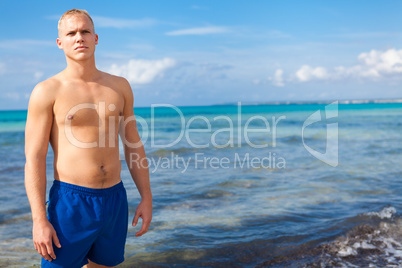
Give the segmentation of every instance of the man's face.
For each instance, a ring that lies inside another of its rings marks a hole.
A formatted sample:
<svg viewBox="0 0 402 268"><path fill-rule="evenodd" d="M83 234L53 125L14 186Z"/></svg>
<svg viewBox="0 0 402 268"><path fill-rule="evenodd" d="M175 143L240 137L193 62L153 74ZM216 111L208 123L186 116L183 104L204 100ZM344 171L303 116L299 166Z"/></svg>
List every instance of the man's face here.
<svg viewBox="0 0 402 268"><path fill-rule="evenodd" d="M80 60L85 60L93 56L95 49L95 47L98 43L98 35L94 31L93 26L91 22L87 16L79 14L80 15L71 15L63 19L63 20L60 26L59 37L57 41L59 48L64 50L66 57L79 61Z"/></svg>

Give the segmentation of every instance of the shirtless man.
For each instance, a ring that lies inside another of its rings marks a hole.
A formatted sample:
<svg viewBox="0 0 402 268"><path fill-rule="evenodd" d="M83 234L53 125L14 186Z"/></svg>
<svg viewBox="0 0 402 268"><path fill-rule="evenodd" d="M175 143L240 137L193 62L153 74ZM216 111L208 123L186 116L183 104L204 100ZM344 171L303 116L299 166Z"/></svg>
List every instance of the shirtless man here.
<svg viewBox="0 0 402 268"><path fill-rule="evenodd" d="M138 132L133 110L133 94L129 84L125 79L102 72L96 68L94 53L98 40L92 19L86 11L74 9L66 12L59 21L59 35L57 46L64 51L67 63L66 69L35 87L30 97L26 127L26 150L25 185L32 212L33 224L33 240L35 248L42 257L42 267L83 267L111 267L123 262L128 223L128 209L126 192L120 177L121 168L118 137L120 133L123 142L126 161L131 175L141 196L141 200L136 210L132 225L136 225L140 216L142 220L142 229L135 234L140 236L147 232L152 218L152 196L150 187L148 167L130 164L131 155L135 153L139 162L146 157ZM46 158L49 141L54 152L54 181L49 193L49 205L46 213Z"/></svg>

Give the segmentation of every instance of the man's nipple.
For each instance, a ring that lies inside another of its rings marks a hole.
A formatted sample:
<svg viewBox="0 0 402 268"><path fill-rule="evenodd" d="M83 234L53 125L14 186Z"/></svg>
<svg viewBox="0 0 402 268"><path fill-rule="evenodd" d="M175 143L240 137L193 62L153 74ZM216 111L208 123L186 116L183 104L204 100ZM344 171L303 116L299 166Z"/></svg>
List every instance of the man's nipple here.
<svg viewBox="0 0 402 268"><path fill-rule="evenodd" d="M67 118L68 120L72 120L74 116L72 115L68 115Z"/></svg>

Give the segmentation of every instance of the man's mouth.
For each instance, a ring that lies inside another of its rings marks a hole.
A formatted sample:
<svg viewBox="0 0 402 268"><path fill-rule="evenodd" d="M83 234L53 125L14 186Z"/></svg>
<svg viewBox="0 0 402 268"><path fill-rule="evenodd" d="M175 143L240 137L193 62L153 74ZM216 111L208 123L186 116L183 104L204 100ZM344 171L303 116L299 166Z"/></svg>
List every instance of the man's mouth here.
<svg viewBox="0 0 402 268"><path fill-rule="evenodd" d="M79 46L74 49L76 50L82 50L88 48L85 46Z"/></svg>

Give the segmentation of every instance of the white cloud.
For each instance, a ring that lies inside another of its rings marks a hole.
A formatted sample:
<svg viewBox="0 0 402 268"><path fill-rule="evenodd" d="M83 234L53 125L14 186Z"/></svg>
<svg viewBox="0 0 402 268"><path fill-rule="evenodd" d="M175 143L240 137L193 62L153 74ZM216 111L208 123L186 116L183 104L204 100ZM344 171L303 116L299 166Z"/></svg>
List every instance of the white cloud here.
<svg viewBox="0 0 402 268"><path fill-rule="evenodd" d="M211 34L224 33L229 31L227 27L209 26L211 27L206 27L192 28L179 30L167 32L166 35L174 36L185 35L204 35Z"/></svg>
<svg viewBox="0 0 402 268"><path fill-rule="evenodd" d="M114 18L99 16L92 16L93 20L94 20L95 28L99 27L102 28L115 28L119 29L128 28L139 28L148 27L153 25L156 24L156 20L147 18L143 19L136 20L130 19L126 19Z"/></svg>
<svg viewBox="0 0 402 268"><path fill-rule="evenodd" d="M313 68L308 65L303 65L296 73L296 78L301 82L305 82L309 81L313 79L326 79L328 76L327 70L324 68L323 67L319 67Z"/></svg>
<svg viewBox="0 0 402 268"><path fill-rule="evenodd" d="M376 80L388 77L402 77L402 50L397 50L393 48L386 51L382 51L372 50L367 53L362 53L357 57L360 64L350 67L340 66L334 67L332 71L327 71L327 69L323 67L318 67L314 68L304 64L295 74L296 78L299 82L307 82L313 80L337 80L349 78L362 79L369 79Z"/></svg>
<svg viewBox="0 0 402 268"><path fill-rule="evenodd" d="M380 76L390 74L397 74L402 73L402 50L390 49L384 52L380 51L372 50L368 53L361 53L358 57L359 60L365 64L368 69L367 71L376 75L376 74Z"/></svg>
<svg viewBox="0 0 402 268"><path fill-rule="evenodd" d="M284 85L283 76L283 70L281 69L277 69L272 80L274 86L281 87L285 86Z"/></svg>
<svg viewBox="0 0 402 268"><path fill-rule="evenodd" d="M125 77L130 83L137 84L146 84L151 82L158 76L162 75L165 70L175 66L177 62L173 59L169 58L165 58L160 60L150 60L134 59L130 60L127 64L120 65L114 64L110 67L109 72L113 74Z"/></svg>

